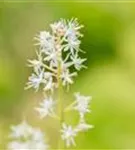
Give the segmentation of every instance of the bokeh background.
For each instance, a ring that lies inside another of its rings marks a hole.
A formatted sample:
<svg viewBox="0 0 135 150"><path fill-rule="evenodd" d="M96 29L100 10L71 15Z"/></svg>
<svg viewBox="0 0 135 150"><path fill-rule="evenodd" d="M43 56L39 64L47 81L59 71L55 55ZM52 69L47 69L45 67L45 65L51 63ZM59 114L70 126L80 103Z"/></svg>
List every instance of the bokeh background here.
<svg viewBox="0 0 135 150"><path fill-rule="evenodd" d="M48 134L48 141L52 144L52 148L55 147L56 141L56 125L49 120L39 120L33 108L42 97L42 93L36 93L32 90L25 91L24 87L31 72L31 68L27 68L27 59L35 57L35 50L33 38L38 31L49 29L49 24L62 18L69 19L76 16L82 25L83 23L85 27L82 31L84 35L81 46L87 53L86 53L88 69L80 71L79 75L75 80L74 84L71 88L65 99L69 102L73 100L72 93L79 91L85 95L92 95L93 99L91 106L92 114L87 116L87 121L95 126L95 128L86 133L80 134L76 139L77 145L76 149L135 149L135 3L128 3L116 2L112 3L102 2L104 3L96 2L55 2L21 2L0 2L0 148L5 150L8 139L8 135L10 131L10 125L19 123L23 118L27 119L29 123L35 126L41 126L50 136ZM73 123L77 120L77 115L67 114L67 120Z"/></svg>

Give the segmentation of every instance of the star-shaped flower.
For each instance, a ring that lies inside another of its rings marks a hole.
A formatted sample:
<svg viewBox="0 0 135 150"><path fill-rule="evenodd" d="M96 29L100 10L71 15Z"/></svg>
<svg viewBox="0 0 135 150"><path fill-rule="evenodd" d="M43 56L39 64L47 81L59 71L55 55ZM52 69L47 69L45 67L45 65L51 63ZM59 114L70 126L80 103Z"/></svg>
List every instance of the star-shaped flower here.
<svg viewBox="0 0 135 150"><path fill-rule="evenodd" d="M69 126L64 123L63 122L61 131L62 135L61 136L64 141L66 142L66 146L68 147L72 145L76 146L74 138L77 134L76 131L72 128L73 127L69 125Z"/></svg>
<svg viewBox="0 0 135 150"><path fill-rule="evenodd" d="M49 98L46 98L43 100L44 101L40 103L40 107L35 108L36 111L38 112L41 119L47 116L54 116L55 115L54 110L55 102L50 96Z"/></svg>

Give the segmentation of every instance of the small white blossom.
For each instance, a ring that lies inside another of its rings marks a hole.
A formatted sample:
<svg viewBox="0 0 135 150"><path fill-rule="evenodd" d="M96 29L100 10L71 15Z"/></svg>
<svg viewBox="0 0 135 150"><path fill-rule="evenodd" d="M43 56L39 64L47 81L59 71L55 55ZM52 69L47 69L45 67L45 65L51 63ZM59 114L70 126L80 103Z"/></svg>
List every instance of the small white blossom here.
<svg viewBox="0 0 135 150"><path fill-rule="evenodd" d="M77 52L79 51L80 43L81 43L80 40L79 40L75 37L69 37L71 38L68 37L65 41L68 43L64 45L64 51L68 51L70 49L72 55L76 54L74 53Z"/></svg>
<svg viewBox="0 0 135 150"><path fill-rule="evenodd" d="M74 32L74 35L78 36L78 37L83 35L78 31L85 26L81 25L80 25L77 18L72 18L69 22L68 20L68 25L71 32L71 29L73 34Z"/></svg>
<svg viewBox="0 0 135 150"><path fill-rule="evenodd" d="M57 67L58 61L58 51L55 50L57 49L53 49L50 51L46 51L46 55L44 59L44 61L50 62L50 67Z"/></svg>
<svg viewBox="0 0 135 150"><path fill-rule="evenodd" d="M64 19L61 19L61 20L50 25L53 32L54 33L59 35L62 36L66 33L67 29L67 27L66 23Z"/></svg>
<svg viewBox="0 0 135 150"><path fill-rule="evenodd" d="M9 135L9 137L14 138L18 138L22 137L22 136L26 138L31 134L32 134L32 130L31 126L29 126L25 120L20 124L15 126L11 126L12 133Z"/></svg>
<svg viewBox="0 0 135 150"><path fill-rule="evenodd" d="M12 126L11 129L12 133L8 136L13 139L11 140L13 141L9 142L8 147L9 150L29 150L33 149L38 150L46 150L48 149L48 145L46 144L44 140L44 136L40 129L36 128L31 127L33 126L28 125L26 121L23 121L22 123L16 126Z"/></svg>
<svg viewBox="0 0 135 150"><path fill-rule="evenodd" d="M54 116L55 113L54 112L55 101L50 97L45 99L44 99L42 103L40 103L40 107L34 109L39 113L41 119L47 116Z"/></svg>
<svg viewBox="0 0 135 150"><path fill-rule="evenodd" d="M51 51L54 47L54 41L53 37L50 33L45 31L41 31L40 34L35 37L35 41L36 40L39 42L34 45L39 45L42 52L46 53L46 51Z"/></svg>
<svg viewBox="0 0 135 150"><path fill-rule="evenodd" d="M55 83L53 82L53 78L51 76L50 79L49 77L47 81L46 79L47 82L44 88L45 91L48 91L49 90L53 92L53 87L54 89Z"/></svg>
<svg viewBox="0 0 135 150"><path fill-rule="evenodd" d="M61 136L64 141L66 142L66 146L68 147L72 145L76 146L74 138L77 134L76 131L71 127L73 126L69 126L64 123L63 122L61 131L62 135Z"/></svg>
<svg viewBox="0 0 135 150"><path fill-rule="evenodd" d="M72 20L68 21L68 28L65 35L65 42L66 40L67 44L65 44L65 46L64 50L67 51L69 49L70 50L72 55L76 54L75 53L76 50L76 52L80 51L80 47L79 49L81 41L79 39L80 36L82 36L82 33L81 35L79 31L83 26L84 25L79 25L78 20L77 22L77 18L74 19L70 19Z"/></svg>
<svg viewBox="0 0 135 150"><path fill-rule="evenodd" d="M44 75L44 89L45 91L49 91L49 90L53 92L54 86L55 88L55 83L53 81L53 74L49 72L45 72Z"/></svg>
<svg viewBox="0 0 135 150"><path fill-rule="evenodd" d="M31 145L29 149L30 150L48 150L49 146L48 145L43 143L42 141L37 141L35 144L35 140L34 142L31 142L30 145Z"/></svg>
<svg viewBox="0 0 135 150"><path fill-rule="evenodd" d="M43 83L44 71L45 70L38 70L34 73L32 73L32 74L29 78L29 80L27 84L26 89L33 87L36 91L38 91L40 84Z"/></svg>
<svg viewBox="0 0 135 150"><path fill-rule="evenodd" d="M92 98L93 97L80 95L80 93L76 93L75 96L76 100L76 104L74 105L73 109L77 110L79 113L81 118L83 119L85 114L91 112L89 109L89 104Z"/></svg>
<svg viewBox="0 0 135 150"><path fill-rule="evenodd" d="M75 69L80 70L81 68L85 68L87 67L81 64L87 60L86 58L82 59L79 57L78 58L78 54L77 54L73 56L71 56L71 59L74 65Z"/></svg>
<svg viewBox="0 0 135 150"><path fill-rule="evenodd" d="M37 59L32 60L28 60L29 64L28 65L29 67L33 67L35 71L36 71L40 70L43 62L42 54L40 52L36 52L37 56Z"/></svg>
<svg viewBox="0 0 135 150"><path fill-rule="evenodd" d="M81 130L81 132L86 131L93 128L95 126L85 123L87 122L82 121L84 122L81 122L78 124L76 128L76 132L80 132Z"/></svg>
<svg viewBox="0 0 135 150"><path fill-rule="evenodd" d="M29 149L28 148L28 143L24 142L12 141L14 142L10 142L8 145L8 150L31 150Z"/></svg>
<svg viewBox="0 0 135 150"><path fill-rule="evenodd" d="M71 37L76 38L80 38L78 37L83 36L79 31L83 26L84 25L80 25L78 22L77 18L74 19L73 17L69 22L68 20L68 28L66 33L66 37L67 37L71 38L69 37L73 38Z"/></svg>
<svg viewBox="0 0 135 150"><path fill-rule="evenodd" d="M72 76L73 78L73 76L77 76L77 73L76 72L72 73L69 73L69 70L64 70L66 71L63 71L61 76L63 83L64 86L68 84L73 84Z"/></svg>
<svg viewBox="0 0 135 150"><path fill-rule="evenodd" d="M43 59L46 61L53 61L55 63L57 60L58 53L55 49L51 49L53 50L51 51L46 52L46 57Z"/></svg>

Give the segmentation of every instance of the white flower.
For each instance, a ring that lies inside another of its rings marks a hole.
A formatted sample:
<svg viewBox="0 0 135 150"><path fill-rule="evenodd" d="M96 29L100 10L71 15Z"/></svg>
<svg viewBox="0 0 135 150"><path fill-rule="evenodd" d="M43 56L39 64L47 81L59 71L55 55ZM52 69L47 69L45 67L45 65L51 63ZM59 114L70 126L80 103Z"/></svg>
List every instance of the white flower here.
<svg viewBox="0 0 135 150"><path fill-rule="evenodd" d="M64 35L67 29L66 21L63 19L61 19L61 20L50 25L53 32L54 33L59 35L62 36Z"/></svg>
<svg viewBox="0 0 135 150"><path fill-rule="evenodd" d="M77 135L76 132L72 127L73 126L68 126L64 123L63 122L61 131L62 135L61 136L64 141L66 142L66 146L68 147L72 145L76 146L74 139L75 136Z"/></svg>
<svg viewBox="0 0 135 150"><path fill-rule="evenodd" d="M72 18L72 19L68 21L68 23L69 27L75 30L76 31L77 31L84 27L83 25L80 25L77 18ZM79 33L78 32L78 34L79 34Z"/></svg>
<svg viewBox="0 0 135 150"><path fill-rule="evenodd" d="M63 84L64 86L69 84L73 84L72 76L73 78L73 76L77 76L77 73L76 72L70 73L68 69L66 69L66 70L62 72L61 78L63 82Z"/></svg>
<svg viewBox="0 0 135 150"><path fill-rule="evenodd" d="M41 119L47 116L51 116L51 117L55 115L54 110L55 103L53 99L50 97L45 99L44 99L42 103L40 103L40 107L34 109L39 113Z"/></svg>
<svg viewBox="0 0 135 150"><path fill-rule="evenodd" d="M58 51L55 50L57 49L53 49L50 51L46 51L46 55L44 59L44 61L50 62L50 67L56 67L57 65L58 57L57 59L58 55Z"/></svg>
<svg viewBox="0 0 135 150"><path fill-rule="evenodd" d="M40 84L43 83L44 71L45 70L40 70L42 69L38 70L34 73L32 73L32 75L28 78L29 80L27 84L26 89L33 87L36 91L38 91Z"/></svg>
<svg viewBox="0 0 135 150"><path fill-rule="evenodd" d="M8 150L31 150L29 149L28 148L28 143L24 142L12 141L14 142L10 142L8 145Z"/></svg>
<svg viewBox="0 0 135 150"><path fill-rule="evenodd" d="M66 36L71 37L78 37L83 36L79 31L80 29L84 27L84 26L79 24L78 21L78 20L76 17L75 19L73 18L69 21L68 22L68 29L66 35Z"/></svg>
<svg viewBox="0 0 135 150"><path fill-rule="evenodd" d="M35 141L21 142L16 141L14 142L15 141L11 142L8 144L8 150L47 150L48 149L48 145L47 145L40 141Z"/></svg>
<svg viewBox="0 0 135 150"><path fill-rule="evenodd" d="M45 51L51 51L54 47L54 41L53 37L50 33L45 31L42 31L38 34L40 35L38 35L34 38L39 42L34 45L40 45L41 51L45 53L47 52Z"/></svg>
<svg viewBox="0 0 135 150"><path fill-rule="evenodd" d="M45 145L42 141L38 141L35 143L34 141L30 143L29 150L48 150L49 147L46 143Z"/></svg>
<svg viewBox="0 0 135 150"><path fill-rule="evenodd" d="M73 56L71 56L71 59L74 65L75 69L80 70L82 67L85 68L87 67L81 64L87 60L86 58L82 59L79 57L78 58L78 54L77 54Z"/></svg>
<svg viewBox="0 0 135 150"><path fill-rule="evenodd" d="M44 86L45 84L44 90L47 91L49 90L53 92L54 86L55 88L55 83L53 81L53 76L52 78L53 74L49 72L45 72L44 75Z"/></svg>
<svg viewBox="0 0 135 150"><path fill-rule="evenodd" d="M40 52L36 52L37 56L37 59L32 60L28 60L29 64L27 65L30 67L34 67L35 72L36 71L40 70L43 62L42 54Z"/></svg>
<svg viewBox="0 0 135 150"><path fill-rule="evenodd" d="M76 18L74 19L70 19L72 20L68 21L68 28L65 34L65 41L68 43L64 45L64 51L70 50L72 55L76 54L75 53L76 50L77 52L80 51L80 43L81 43L79 39L80 36L82 36L82 34L80 34L79 30L84 26L80 25L79 24Z"/></svg>
<svg viewBox="0 0 135 150"><path fill-rule="evenodd" d="M39 142L43 140L44 140L44 136L40 129L37 128L36 130L35 128L33 134L32 132L33 136L31 137L33 141L39 141Z"/></svg>
<svg viewBox="0 0 135 150"><path fill-rule="evenodd" d="M53 50L51 51L46 52L46 56L47 55L44 59L46 61L52 61L56 62L57 61L57 57L58 53L55 49L51 49Z"/></svg>
<svg viewBox="0 0 135 150"><path fill-rule="evenodd" d="M50 90L51 91L53 92L53 87L54 89L55 83L53 82L53 78L51 77L49 78L47 78L49 79L45 81L47 81L45 86L44 89L46 91Z"/></svg>
<svg viewBox="0 0 135 150"><path fill-rule="evenodd" d="M75 130L77 131L75 132L79 132L82 131L80 132L84 131L88 131L86 130L91 129L95 126L85 123L87 122L82 121L84 122L80 122L77 126Z"/></svg>
<svg viewBox="0 0 135 150"><path fill-rule="evenodd" d="M32 130L31 126L29 126L25 120L20 124L15 126L11 126L12 133L8 136L10 137L13 138L19 138L23 136L24 137L26 138L30 135L28 134L32 134Z"/></svg>
<svg viewBox="0 0 135 150"><path fill-rule="evenodd" d="M70 50L72 55L74 55L77 50L77 52L81 49L79 49L81 41L80 43L80 39L79 41L76 37L69 37L71 38L68 37L65 41L68 43L64 45L64 51L66 51Z"/></svg>
<svg viewBox="0 0 135 150"><path fill-rule="evenodd" d="M76 101L75 106L74 104L73 109L77 110L79 113L81 118L83 119L85 114L91 112L89 109L89 104L92 98L93 97L80 95L80 93L76 93L75 95Z"/></svg>
<svg viewBox="0 0 135 150"><path fill-rule="evenodd" d="M48 145L44 142L44 136L40 129L34 128L32 126L28 125L26 121L23 121L22 123L16 126L12 126L11 129L12 133L8 136L13 139L11 140L13 141L9 142L8 147L9 150L29 150L33 149L38 150L46 150L48 149Z"/></svg>

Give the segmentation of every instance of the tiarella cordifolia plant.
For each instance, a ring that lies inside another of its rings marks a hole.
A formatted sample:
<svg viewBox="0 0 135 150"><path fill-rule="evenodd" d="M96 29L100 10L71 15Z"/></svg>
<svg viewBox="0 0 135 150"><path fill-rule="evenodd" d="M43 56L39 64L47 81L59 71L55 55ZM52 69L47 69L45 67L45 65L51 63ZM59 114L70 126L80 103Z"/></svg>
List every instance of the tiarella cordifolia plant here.
<svg viewBox="0 0 135 150"><path fill-rule="evenodd" d="M84 52L79 48L81 43L80 39L83 35L80 32L80 30L83 26L78 23L77 19L73 19L69 20L61 19L61 20L50 25L51 29L51 32L43 31L39 32L34 38L36 42L35 44L38 48L38 51L36 51L37 58L33 60L28 60L29 66L33 68L33 74L29 77L26 89L33 88L37 91L41 88L44 94L44 98L42 102L35 109L39 115L40 118L42 119L48 116L58 119L60 125L59 128L61 138L64 142L66 147L72 146L72 145L76 146L74 138L78 135L79 132L85 131L92 128L93 126L86 123L85 118L85 114L90 112L89 105L91 101L92 97L90 96L82 96L79 92L74 94L75 98L74 102L68 106L65 107L64 103L64 99L62 97L62 92L65 87L69 89L69 85L73 83L73 77L77 76L77 72L82 68L87 68L83 64L86 60L86 58L80 58L79 55L80 52ZM10 137L14 139L9 143L8 148L12 150L21 149L27 149L29 150L33 148L40 150L45 150L49 148L49 147L44 140L44 136L42 132L38 129L33 128L24 121L20 125L11 127L12 133ZM74 127L65 123L64 113L68 111L77 111L79 114L79 120L78 124ZM58 145L58 149L64 148L61 144L61 139ZM54 91L58 92L57 93L57 98L54 99Z"/></svg>

